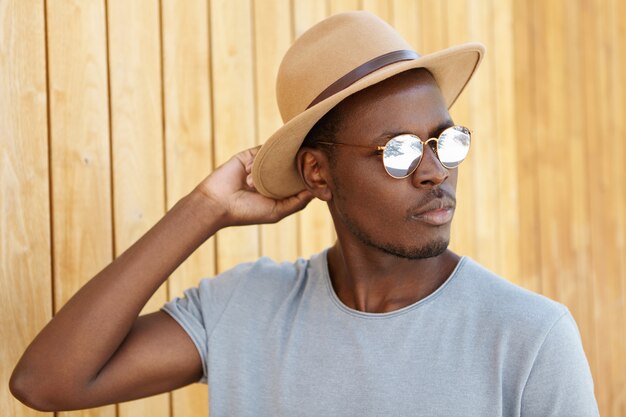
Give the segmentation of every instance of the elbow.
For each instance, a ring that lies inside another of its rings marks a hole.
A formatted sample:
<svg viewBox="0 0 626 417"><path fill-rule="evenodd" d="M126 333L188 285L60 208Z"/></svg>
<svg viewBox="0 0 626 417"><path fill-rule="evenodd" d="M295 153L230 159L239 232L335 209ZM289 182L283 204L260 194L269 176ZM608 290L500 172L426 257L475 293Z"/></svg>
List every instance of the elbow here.
<svg viewBox="0 0 626 417"><path fill-rule="evenodd" d="M16 368L13 372L9 381L9 390L14 397L27 406L39 411L61 411L57 404L55 404L54 395L45 388L45 384L41 383L40 379Z"/></svg>

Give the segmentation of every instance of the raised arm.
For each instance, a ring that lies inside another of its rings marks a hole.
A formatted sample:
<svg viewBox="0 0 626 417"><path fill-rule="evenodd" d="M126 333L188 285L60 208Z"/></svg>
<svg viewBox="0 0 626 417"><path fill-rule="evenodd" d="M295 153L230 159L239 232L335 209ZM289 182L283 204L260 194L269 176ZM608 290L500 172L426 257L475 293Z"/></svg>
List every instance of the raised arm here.
<svg viewBox="0 0 626 417"><path fill-rule="evenodd" d="M311 198L307 192L279 201L263 197L254 189L250 174L256 148L238 154L217 169L166 213L164 217L133 245L84 285L43 329L29 346L16 366L10 381L10 389L14 396L31 407L45 411L89 408L148 396L174 389L197 381L202 373L200 357L192 341L177 323L162 311L138 317L139 313L152 295L176 268L207 239L220 229L228 226L275 222L307 205Z"/></svg>

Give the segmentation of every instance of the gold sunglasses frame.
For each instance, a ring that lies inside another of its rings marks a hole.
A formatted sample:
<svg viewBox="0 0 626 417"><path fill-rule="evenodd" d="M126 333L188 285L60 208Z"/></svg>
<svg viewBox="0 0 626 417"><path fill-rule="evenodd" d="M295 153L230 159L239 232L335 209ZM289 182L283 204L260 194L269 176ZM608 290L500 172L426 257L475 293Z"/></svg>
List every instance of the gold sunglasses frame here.
<svg viewBox="0 0 626 417"><path fill-rule="evenodd" d="M446 166L441 160L438 153L438 144L442 135L450 129L460 128L467 132L470 140L470 148L471 146L472 130L462 125L454 125L445 129L436 137L432 137L424 141L417 135L406 133L394 136L388 140L384 146L374 146L350 144L335 142L331 142L319 141L315 143L319 144L333 146L337 145L339 146L356 147L370 149L374 149L382 155L389 142L399 137L406 136L410 136L416 139L424 146L429 146L434 151L438 161L445 169L453 169L459 166L465 159L465 158L455 165L453 166ZM384 157L383 160L383 166L388 175L396 179L401 179L406 178L413 174L423 159L424 152L422 152L418 162L412 170L407 175L400 177L392 175L387 169L384 163ZM435 142L435 147L431 146L429 143L433 141Z"/></svg>

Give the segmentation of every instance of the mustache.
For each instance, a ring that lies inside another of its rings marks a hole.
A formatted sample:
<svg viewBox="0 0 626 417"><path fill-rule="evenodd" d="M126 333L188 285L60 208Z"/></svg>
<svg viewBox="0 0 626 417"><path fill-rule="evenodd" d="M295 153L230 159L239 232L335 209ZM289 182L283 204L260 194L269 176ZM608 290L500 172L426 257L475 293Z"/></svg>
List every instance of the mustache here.
<svg viewBox="0 0 626 417"><path fill-rule="evenodd" d="M453 191L438 188L432 190L427 194L423 198L419 203L410 207L407 211L407 216L410 216L414 214L422 211L427 208L435 206L440 204L441 206L456 208L456 198Z"/></svg>

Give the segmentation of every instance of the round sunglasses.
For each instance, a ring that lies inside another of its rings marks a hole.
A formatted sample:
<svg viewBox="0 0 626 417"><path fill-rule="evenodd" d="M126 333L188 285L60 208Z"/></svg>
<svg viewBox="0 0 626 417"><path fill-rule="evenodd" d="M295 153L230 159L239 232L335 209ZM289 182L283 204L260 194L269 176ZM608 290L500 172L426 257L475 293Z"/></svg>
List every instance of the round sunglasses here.
<svg viewBox="0 0 626 417"><path fill-rule="evenodd" d="M424 141L414 134L403 134L393 137L383 146L372 146L349 144L333 142L316 142L320 144L334 146L343 146L373 149L382 154L382 160L385 170L391 177L399 179L406 178L415 171L422 159L425 145L431 146L437 157L443 166L448 169L456 168L466 157L469 151L471 140L471 130L463 126L455 125L445 129L437 138L430 138Z"/></svg>

